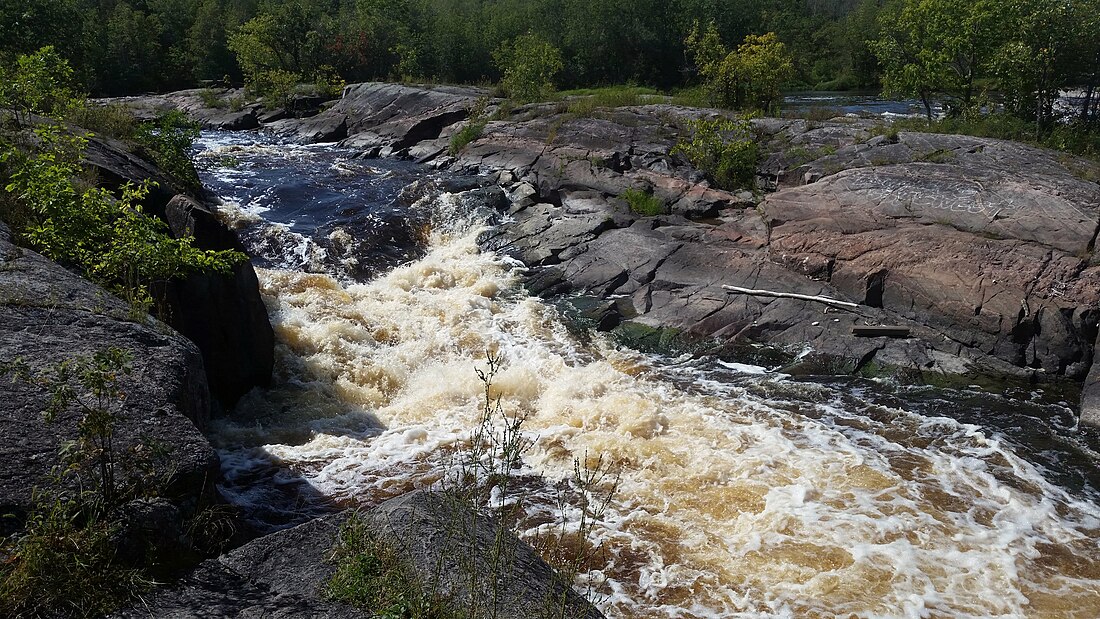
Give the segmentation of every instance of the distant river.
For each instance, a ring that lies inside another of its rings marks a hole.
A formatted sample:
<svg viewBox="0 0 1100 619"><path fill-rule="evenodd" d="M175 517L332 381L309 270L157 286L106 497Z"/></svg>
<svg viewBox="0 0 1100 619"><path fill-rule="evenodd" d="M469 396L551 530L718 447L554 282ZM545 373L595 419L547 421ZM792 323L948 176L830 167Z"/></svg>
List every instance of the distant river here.
<svg viewBox="0 0 1100 619"><path fill-rule="evenodd" d="M332 145L298 146L250 133L204 133L197 155L205 184L224 199L223 215L237 227L257 259L261 284L278 339L277 386L244 398L233 422L224 422L213 432L227 478L221 489L263 530L277 530L337 506L366 505L450 478L477 425L483 389L475 374L488 350L500 354L505 365L492 384L506 414L524 416L523 430L534 445L523 459L521 535L531 540L556 520L575 527L580 513L573 463L608 463L620 473L618 488L588 540L607 550L577 581L595 587L599 606L612 618L1057 617L1100 618L1100 496L1095 455L1080 437L1067 404L1054 392L1026 388L991 394L975 389L949 390L846 378L795 379L737 359L655 357L623 348L599 334L576 332L552 304L527 296L521 285L522 264L477 246L478 235L488 224L484 213L450 194L409 204L395 200L403 186L424 179L428 171L401 161L362 161ZM909 108L846 96L840 109L871 108L900 114Z"/></svg>
<svg viewBox="0 0 1100 619"><path fill-rule="evenodd" d="M876 92L840 91L805 91L786 93L783 98L783 112L803 112L815 109L823 109L836 110L840 115L853 114L871 116L924 116L924 106L917 100L902 100L886 98ZM932 111L937 114L942 112L942 106L936 105Z"/></svg>

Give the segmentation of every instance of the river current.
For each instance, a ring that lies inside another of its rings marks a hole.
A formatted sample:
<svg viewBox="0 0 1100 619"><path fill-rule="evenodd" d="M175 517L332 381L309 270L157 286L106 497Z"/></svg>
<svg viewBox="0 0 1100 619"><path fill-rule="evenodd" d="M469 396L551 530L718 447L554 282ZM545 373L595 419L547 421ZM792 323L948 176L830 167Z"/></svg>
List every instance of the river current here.
<svg viewBox="0 0 1100 619"><path fill-rule="evenodd" d="M574 466L611 468L618 479L606 511L585 534L602 551L578 578L611 618L810 617L1100 617L1100 497L1096 458L1075 427L1072 412L1057 394L1037 389L995 393L904 386L873 380L792 378L744 359L652 356L624 348L606 336L577 330L552 303L528 296L521 287L522 264L478 246L477 238L489 224L485 213L450 194L409 204L397 199L401 189L429 172L406 162L358 159L332 145L293 146L253 133L204 133L196 157L205 184L223 199L222 211L252 250L277 338L276 387L245 397L232 421L223 421L212 432L227 476L222 489L262 531L287 526L336 507L375 504L413 489L444 485L479 424L484 392L475 370L484 369L487 350L504 363L491 386L506 416L523 419L522 432L532 443L517 474L524 490L520 535L534 541L559 519L576 528L580 512ZM594 496L611 490L610 475L589 489Z"/></svg>

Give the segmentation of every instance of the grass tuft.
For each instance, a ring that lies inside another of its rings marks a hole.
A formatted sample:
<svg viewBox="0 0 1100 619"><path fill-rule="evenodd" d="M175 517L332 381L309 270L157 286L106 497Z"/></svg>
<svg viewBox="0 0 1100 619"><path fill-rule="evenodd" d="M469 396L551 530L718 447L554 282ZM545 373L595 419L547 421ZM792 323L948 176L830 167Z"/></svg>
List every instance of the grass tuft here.
<svg viewBox="0 0 1100 619"><path fill-rule="evenodd" d="M663 213L665 209L665 204L661 199L646 191L631 188L625 191L620 197L627 202L632 212L644 216L655 216Z"/></svg>
<svg viewBox="0 0 1100 619"><path fill-rule="evenodd" d="M407 565L392 547L376 538L361 517L353 515L341 528L334 558L337 564L336 572L326 586L326 595L331 599L341 601L373 612L375 617L390 619L466 619L467 615L455 609L445 600L425 594L418 582L411 567Z"/></svg>

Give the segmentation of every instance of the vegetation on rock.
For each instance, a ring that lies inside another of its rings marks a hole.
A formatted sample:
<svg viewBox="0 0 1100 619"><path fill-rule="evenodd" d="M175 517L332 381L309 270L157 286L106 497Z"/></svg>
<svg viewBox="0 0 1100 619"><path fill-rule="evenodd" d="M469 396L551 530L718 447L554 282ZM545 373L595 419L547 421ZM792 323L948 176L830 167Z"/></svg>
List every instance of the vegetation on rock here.
<svg viewBox="0 0 1100 619"><path fill-rule="evenodd" d="M753 138L752 125L747 121L721 117L712 119L697 119L689 123L691 134L689 139L681 139L673 149L674 154L681 154L697 168L705 173L714 185L723 189L736 189L752 187L760 152L759 146Z"/></svg>
<svg viewBox="0 0 1100 619"><path fill-rule="evenodd" d="M245 256L233 251L207 251L194 248L190 238L173 238L164 220L145 214L142 204L153 184L124 185L117 196L103 187L90 186L82 178L82 159L88 139L58 118L41 117L30 130L19 127L0 135L0 173L3 180L0 198L5 206L4 216L22 242L57 262L76 268L93 280L115 291L142 314L153 306L153 288L171 279L195 272L226 272ZM69 87L71 72L67 63L47 47L32 55L18 58L15 68L8 71L16 85L5 90L0 102L24 110L23 122L29 121L27 114L60 114L83 106ZM179 112L173 112L155 122L138 125L133 136L171 176L197 185L197 178L187 152L199 129Z"/></svg>

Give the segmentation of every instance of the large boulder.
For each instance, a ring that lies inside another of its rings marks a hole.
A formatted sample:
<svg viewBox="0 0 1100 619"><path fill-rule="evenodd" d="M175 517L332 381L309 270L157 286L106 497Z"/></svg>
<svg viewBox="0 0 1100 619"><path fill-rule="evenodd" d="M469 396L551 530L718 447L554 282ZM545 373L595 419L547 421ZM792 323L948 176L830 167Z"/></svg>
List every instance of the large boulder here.
<svg viewBox="0 0 1100 619"><path fill-rule="evenodd" d="M603 615L569 586L529 547L490 518L476 513L449 494L415 491L358 515L376 540L392 546L415 572L422 587L451 599L459 609L475 609L473 618L528 619L563 617L602 619ZM118 614L119 619L195 617L199 608L204 617L313 617L324 619L367 617L371 614L325 598L325 586L337 570L333 560L341 526L353 515L346 511L265 536L205 564L178 583L155 592L141 606Z"/></svg>
<svg viewBox="0 0 1100 619"><path fill-rule="evenodd" d="M218 457L199 431L210 418L210 397L200 353L194 344L148 316L135 316L129 306L111 294L32 251L12 245L7 228L0 224L0 364L21 360L33 374L67 360L89 356L112 346L131 354L133 373L120 378L126 396L116 434L116 449L125 450L139 442L164 446L168 453L158 472L169 477L168 496L189 507L211 492L219 469ZM58 465L60 446L76 437L80 414L75 405L64 411L50 424L42 418L51 394L38 385L7 376L0 383L0 513L24 514L31 504L34 488L47 486L52 469Z"/></svg>
<svg viewBox="0 0 1100 619"><path fill-rule="evenodd" d="M165 291L169 324L196 343L202 352L212 393L224 407L230 407L243 395L255 387L270 385L274 364L274 335L265 306L259 294L259 284L254 268L248 260L236 264L229 275L207 274L193 274L183 279L170 282ZM234 250L243 252L244 248L236 234L226 227L210 209L185 195L177 195L166 206L165 215L173 234L178 237L193 237L195 246L205 250Z"/></svg>

